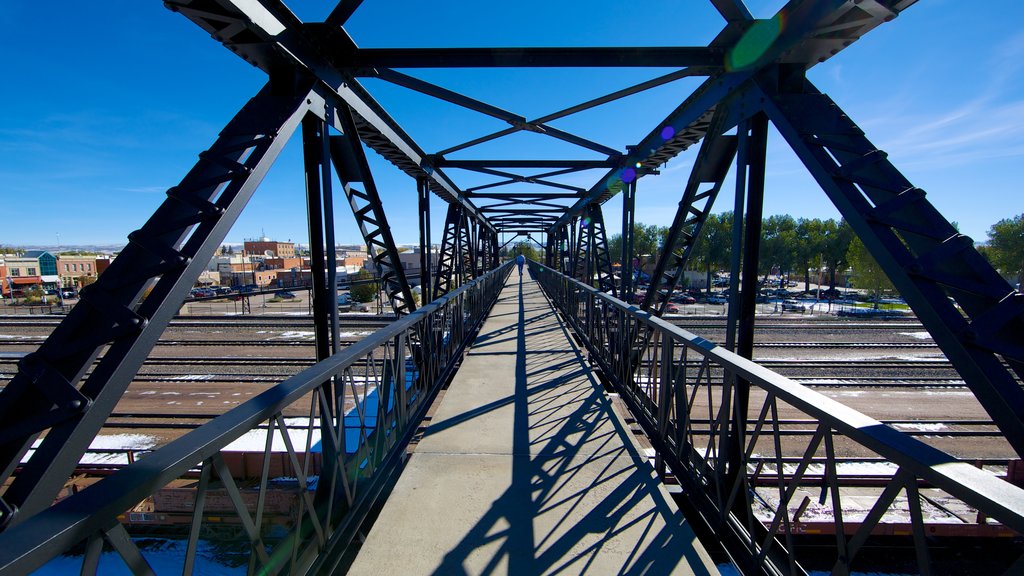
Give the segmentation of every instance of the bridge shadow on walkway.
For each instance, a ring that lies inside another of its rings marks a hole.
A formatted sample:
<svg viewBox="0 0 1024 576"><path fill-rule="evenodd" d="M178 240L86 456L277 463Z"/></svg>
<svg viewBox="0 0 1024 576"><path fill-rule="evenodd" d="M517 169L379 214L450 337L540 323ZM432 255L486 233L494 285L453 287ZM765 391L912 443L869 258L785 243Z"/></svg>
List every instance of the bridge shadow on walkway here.
<svg viewBox="0 0 1024 576"><path fill-rule="evenodd" d="M617 418L580 352L536 283L513 273L356 559L350 574L577 574L712 574L717 572L696 538Z"/></svg>

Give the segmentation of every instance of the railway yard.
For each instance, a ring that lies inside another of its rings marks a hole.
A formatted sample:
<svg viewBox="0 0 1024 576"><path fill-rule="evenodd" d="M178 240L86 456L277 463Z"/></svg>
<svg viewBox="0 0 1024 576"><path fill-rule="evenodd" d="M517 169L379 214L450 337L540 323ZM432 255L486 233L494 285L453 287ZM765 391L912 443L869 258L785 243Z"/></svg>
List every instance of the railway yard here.
<svg viewBox="0 0 1024 576"><path fill-rule="evenodd" d="M755 339L754 361L866 414L962 458L1005 462L1013 453L951 365L918 322L911 320L864 320L823 316L791 316L759 318ZM311 318L300 316L252 315L244 316L180 316L169 327L120 402L111 423L122 432L130 430L152 435L157 446L238 404L314 363L314 336ZM60 316L0 316L0 384L5 385L15 372L18 358L35 349L56 326ZM356 341L391 321L385 316L355 314L341 316L341 345ZM667 316L670 321L713 342L724 341L724 318L709 316Z"/></svg>
<svg viewBox="0 0 1024 576"><path fill-rule="evenodd" d="M870 320L822 315L787 314L758 317L755 338L754 361L912 436L1000 476L1021 474L1009 445L919 322L913 319ZM195 428L314 363L315 341L312 319L303 315L181 315L173 321L126 392L100 435L108 439L95 442L78 472L81 487L117 468ZM0 384L6 385L13 375L20 357L36 348L61 320L56 316L0 316ZM845 486L877 492L894 471L872 456L853 449L842 455L850 468L865 471L847 475ZM813 434L815 424L782 407L778 424L786 430L780 446L788 462L795 462ZM361 314L343 314L340 319L341 346L356 341L391 322L389 317ZM706 315L676 315L665 319L714 342L725 341L725 317ZM173 500L190 501L189 480L181 480L182 496L171 490L143 511L178 506L186 513L188 507ZM954 536L979 523L970 509L950 511L956 516ZM709 421L699 422L700 415L709 413L701 396L695 395L693 414L695 428L709 430ZM755 421L762 402L756 389L751 395L751 420ZM308 419L300 401L287 417ZM234 450L257 452L263 448L243 447ZM721 385L721 374L712 378L712 385Z"/></svg>

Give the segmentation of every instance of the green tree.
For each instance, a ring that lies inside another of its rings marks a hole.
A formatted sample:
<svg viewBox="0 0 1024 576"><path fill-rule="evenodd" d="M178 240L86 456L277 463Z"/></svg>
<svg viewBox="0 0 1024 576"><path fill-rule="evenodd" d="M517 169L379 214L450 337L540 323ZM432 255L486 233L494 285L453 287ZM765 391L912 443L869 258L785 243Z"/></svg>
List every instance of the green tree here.
<svg viewBox="0 0 1024 576"><path fill-rule="evenodd" d="M374 277L369 271L361 268L354 276L354 280L350 290L351 298L356 302L364 303L373 301L378 293L378 287L377 283L372 281Z"/></svg>
<svg viewBox="0 0 1024 576"><path fill-rule="evenodd" d="M532 242L528 241L520 241L513 245L510 249L508 253L511 258L514 258L520 254L523 254L526 259L541 262L543 259Z"/></svg>
<svg viewBox="0 0 1024 576"><path fill-rule="evenodd" d="M710 214L707 219L701 231L700 237L693 249L694 265L704 266L707 279L707 290L710 294L712 287L712 276L713 272L729 267L731 258L733 218L732 211L716 214Z"/></svg>
<svg viewBox="0 0 1024 576"><path fill-rule="evenodd" d="M1004 275L1016 277L1017 282L1024 282L1024 213L1015 217L1000 220L990 228L988 233L989 239L986 254L993 265Z"/></svg>
<svg viewBox="0 0 1024 576"><path fill-rule="evenodd" d="M762 235L759 252L759 272L767 277L773 268L778 268L780 274L785 275L792 271L797 261L798 244L797 223L793 217L788 215L773 215L764 220L762 224Z"/></svg>
<svg viewBox="0 0 1024 576"><path fill-rule="evenodd" d="M23 290L24 304L37 304L41 303L44 293L43 289L37 285L27 287Z"/></svg>
<svg viewBox="0 0 1024 576"><path fill-rule="evenodd" d="M810 268L819 266L823 258L826 222L835 222L832 220L824 221L820 219L802 219L798 219L795 234L795 260L804 276L804 291L810 291Z"/></svg>
<svg viewBox="0 0 1024 576"><path fill-rule="evenodd" d="M659 249L662 245L668 228L655 225L647 225L637 222L633 228L634 239L633 250L626 264L631 263L633 258L641 258L644 263L653 262L659 253ZM622 245L622 234L613 234L608 241L611 261L621 263Z"/></svg>
<svg viewBox="0 0 1024 576"><path fill-rule="evenodd" d="M853 270L852 283L858 288L869 290L873 298L877 301L883 291L893 289L893 286L885 273L868 251L860 239L855 237L851 241L846 258Z"/></svg>
<svg viewBox="0 0 1024 576"><path fill-rule="evenodd" d="M836 221L831 219L824 222L822 242L822 252L823 260L830 272L830 288L835 288L837 271L844 269L851 263L848 257L851 245L855 237L853 230L845 220Z"/></svg>

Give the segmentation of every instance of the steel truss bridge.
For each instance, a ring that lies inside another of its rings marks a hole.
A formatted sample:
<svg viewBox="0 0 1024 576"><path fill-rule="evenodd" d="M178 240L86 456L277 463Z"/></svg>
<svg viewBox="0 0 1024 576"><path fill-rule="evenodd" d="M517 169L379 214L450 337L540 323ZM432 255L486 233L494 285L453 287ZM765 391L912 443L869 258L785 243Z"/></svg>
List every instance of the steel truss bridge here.
<svg viewBox="0 0 1024 576"><path fill-rule="evenodd" d="M774 19L756 21L741 0L709 0L725 22L709 46L596 48L359 48L344 28L361 1L341 0L323 22L302 22L280 0L165 0L166 7L193 22L269 78L266 84L230 121L106 271L39 349L21 360L17 374L0 393L0 456L6 488L0 500L0 573L21 574L68 550L84 551L82 573L94 573L103 546L112 547L136 575L151 571L117 516L183 474L199 474L183 573L193 570L208 485L219 480L251 545L250 572L313 572L337 565L365 519L401 469L404 450L439 387L449 378L510 270L498 260L501 234L538 238L546 260L534 272L657 449L659 471L680 480L698 511L744 573L802 573L788 501L814 464L822 496L838 502L836 442L853 442L895 466L897 470L859 529L847 535L840 508L835 509L834 572L846 573L879 518L903 494L921 573L931 573L922 505L924 486L939 489L1013 530L1024 534L1024 491L753 364L754 301L769 122L773 124L892 281L1018 455L1024 455L1024 296L1016 292L840 108L808 80L805 72L904 12L915 0L791 0ZM289 138L301 132L313 267L317 364L95 485L54 505L54 500ZM397 70L501 67L659 67L671 73L534 120ZM726 342L720 347L659 321L725 180L736 166L731 302ZM635 287L613 273L602 205L622 193L623 262L629 259L638 181L691 146L700 147L649 289L639 309L627 306ZM355 345L340 348L335 290L334 205L340 191L350 206L399 320ZM301 489L300 518L288 536L271 542L261 529L265 502L244 499L219 449L260 425L280 434ZM441 151L426 152L364 88L361 78L381 80L503 121L508 127ZM618 150L551 126L554 121L673 81L696 77L704 81L634 146ZM364 144L416 181L423 277L434 302L417 307L364 152ZM526 130L576 145L595 161L565 158L456 160L454 153ZM752 464L755 440L781 437L777 409L783 402L817 423L803 455L785 475L782 461ZM284 409L306 405L306 426L321 432L324 464L314 488L308 475L309 447L290 443ZM776 475L781 496L770 523L755 522L750 487L762 475ZM438 265L431 264L430 193L448 203ZM712 374L725 379L709 414L694 415L686 399L710 386ZM491 184L463 188L448 173L456 168L492 176ZM595 169L603 172L588 189L565 184L558 177ZM1007 574L1024 571L1024 558L1006 566Z"/></svg>

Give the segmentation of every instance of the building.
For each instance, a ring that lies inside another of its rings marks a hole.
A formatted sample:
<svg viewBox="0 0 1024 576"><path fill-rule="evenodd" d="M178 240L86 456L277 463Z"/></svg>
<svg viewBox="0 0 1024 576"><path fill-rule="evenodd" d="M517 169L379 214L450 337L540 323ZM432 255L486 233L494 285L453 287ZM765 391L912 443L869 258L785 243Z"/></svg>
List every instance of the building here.
<svg viewBox="0 0 1024 576"><path fill-rule="evenodd" d="M282 269L289 270L294 268L299 269L304 267L308 267L308 263L301 257L282 257L280 258L276 257L268 258L263 259L263 268L267 270L278 270Z"/></svg>
<svg viewBox="0 0 1024 576"><path fill-rule="evenodd" d="M13 290L14 296L18 296L23 289L32 286L39 286L45 290L55 290L60 289L61 280L57 273L57 257L46 251L34 250L26 252L22 255L4 257L7 270L5 279L9 289Z"/></svg>
<svg viewBox="0 0 1024 576"><path fill-rule="evenodd" d="M97 275L102 274L110 265L113 260L113 257L106 255L98 255L95 260L96 266L96 271Z"/></svg>
<svg viewBox="0 0 1024 576"><path fill-rule="evenodd" d="M62 254L57 256L57 273L60 278L64 288L80 288L90 282L85 279L87 278L95 279L98 275L97 266L97 259L95 255L66 255Z"/></svg>
<svg viewBox="0 0 1024 576"><path fill-rule="evenodd" d="M286 258L291 258L295 257L295 244L291 242L280 242L271 240L266 237L261 237L260 239L244 240L244 253L248 255L256 255L265 257Z"/></svg>
<svg viewBox="0 0 1024 576"><path fill-rule="evenodd" d="M399 253L399 260L404 271L409 281L410 285L415 286L420 284L420 276L421 272L420 259L421 255L418 249ZM432 251L430 255L431 265L432 270L436 271L439 259L439 253ZM376 268L372 259L366 259L365 264L366 269L372 273L377 274Z"/></svg>

